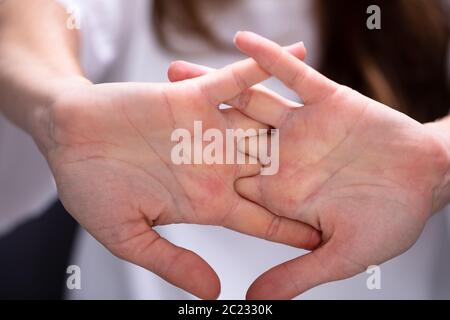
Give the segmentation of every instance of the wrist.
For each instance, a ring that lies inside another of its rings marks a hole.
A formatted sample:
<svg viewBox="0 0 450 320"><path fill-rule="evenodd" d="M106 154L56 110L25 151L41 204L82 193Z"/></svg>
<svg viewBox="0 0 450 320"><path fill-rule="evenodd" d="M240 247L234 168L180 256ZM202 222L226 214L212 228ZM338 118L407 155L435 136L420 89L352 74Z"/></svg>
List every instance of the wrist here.
<svg viewBox="0 0 450 320"><path fill-rule="evenodd" d="M439 177L439 181L433 189L433 195L432 214L433 214L445 207L450 201L450 119L449 117L433 122L424 124L425 128L429 130L435 138L436 142L436 148L437 150L436 157L439 157L440 161L438 161L439 165L436 169ZM432 159L434 164L436 159Z"/></svg>
<svg viewBox="0 0 450 320"><path fill-rule="evenodd" d="M53 79L47 83L46 97L37 105L31 109L26 120L26 129L31 135L37 144L41 152L46 156L48 152L55 144L53 132L54 124L54 115L59 101L70 92L84 89L89 87L93 84L89 80L81 76L77 75L73 76Z"/></svg>
<svg viewBox="0 0 450 320"><path fill-rule="evenodd" d="M58 62L49 62L47 57L41 55L32 50L25 49L22 43L18 44L12 41L0 43L0 97L2 101L0 105L0 112L16 125L32 136L44 154L50 139L51 110L57 100L69 90L81 86L91 84L84 76L76 57L69 54L57 55L53 59Z"/></svg>

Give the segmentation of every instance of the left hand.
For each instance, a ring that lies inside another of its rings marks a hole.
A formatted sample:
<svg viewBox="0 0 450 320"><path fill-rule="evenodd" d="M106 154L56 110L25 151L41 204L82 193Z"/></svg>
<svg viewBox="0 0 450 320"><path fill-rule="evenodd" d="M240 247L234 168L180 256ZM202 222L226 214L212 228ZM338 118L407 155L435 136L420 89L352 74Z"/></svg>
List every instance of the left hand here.
<svg viewBox="0 0 450 320"><path fill-rule="evenodd" d="M202 121L204 130L213 128L224 134L227 129L265 128L265 126L232 109L220 111L216 106L222 102L235 103L233 99L245 89L245 75L264 73L250 58L211 74L181 83L121 83L92 85L86 80L54 81L59 83L58 89L51 101L36 123L43 133L35 137L47 159L56 181L59 196L66 209L83 227L116 256L150 270L173 284L202 298L216 299L220 291L220 282L214 270L196 253L174 245L156 232L154 226L178 223L190 223L221 226L254 236L301 247L315 246L321 241L317 231L302 223L274 215L265 209L241 197L233 187L237 178L259 174L261 165L248 163L222 164L195 163L190 155L191 164L176 165L171 155L174 147L173 133L175 129L185 129L190 136L182 140L192 142L193 121ZM249 105L262 100L267 104L279 102L276 98L261 90L249 89L253 98L248 101ZM303 48L295 45L291 50L302 56Z"/></svg>

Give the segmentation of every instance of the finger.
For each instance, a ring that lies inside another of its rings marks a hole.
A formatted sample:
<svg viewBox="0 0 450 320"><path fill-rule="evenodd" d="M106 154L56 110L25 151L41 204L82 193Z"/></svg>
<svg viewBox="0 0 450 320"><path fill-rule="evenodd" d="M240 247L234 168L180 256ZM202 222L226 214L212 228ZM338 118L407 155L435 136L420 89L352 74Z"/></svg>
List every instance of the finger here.
<svg viewBox="0 0 450 320"><path fill-rule="evenodd" d="M272 149L272 143L271 134L268 130L267 133L256 136L249 136L245 138L238 141L238 151L251 157L252 158L256 158L262 165L266 166L271 163L271 159L272 151L277 151Z"/></svg>
<svg viewBox="0 0 450 320"><path fill-rule="evenodd" d="M265 206L265 200L261 191L261 176L253 176L255 177L244 178L236 180L235 185L235 189L238 194L244 198L249 200L260 205Z"/></svg>
<svg viewBox="0 0 450 320"><path fill-rule="evenodd" d="M168 71L168 77L171 82L176 82L199 77L211 72L216 71L216 69L197 64L192 63L185 61L175 61L170 64ZM305 59L307 52L304 45L301 41L300 43L285 47L285 49L295 57L301 60ZM257 72L260 72L256 63L255 62L254 66Z"/></svg>
<svg viewBox="0 0 450 320"><path fill-rule="evenodd" d="M281 243L304 249L314 249L320 242L320 233L309 225L283 217L274 215L262 207L245 199L241 199L234 211L230 213L224 221L223 226L233 230L270 241Z"/></svg>
<svg viewBox="0 0 450 320"><path fill-rule="evenodd" d="M258 134L259 131L264 129L268 130L269 129L268 125L255 120L247 116L236 109L231 108L221 110L221 112L227 121L228 125L228 129L241 129L245 131L254 130L255 134Z"/></svg>
<svg viewBox="0 0 450 320"><path fill-rule="evenodd" d="M239 164L238 167L238 171L237 178L241 178L252 177L260 174L261 172L261 165L256 158L248 157L250 156L240 153L245 159L245 163L243 164Z"/></svg>
<svg viewBox="0 0 450 320"><path fill-rule="evenodd" d="M196 82L204 96L211 105L218 105L235 97L247 89L265 80L271 76L251 59L246 59L227 66L221 69L207 73L197 78L193 79ZM295 46L303 48L302 42L294 45ZM304 50L296 48L295 50Z"/></svg>
<svg viewBox="0 0 450 320"><path fill-rule="evenodd" d="M245 90L237 97L228 102L242 113L251 118L276 128L280 128L289 115L289 113L302 106L301 104L287 99L268 89L261 89L257 86L252 87L252 88Z"/></svg>
<svg viewBox="0 0 450 320"><path fill-rule="evenodd" d="M338 272L334 272L332 261L333 254L328 243L312 252L279 265L269 270L256 279L250 287L247 293L247 299L253 300L268 299L291 299L312 288L321 284L341 279Z"/></svg>
<svg viewBox="0 0 450 320"><path fill-rule="evenodd" d="M253 158L258 158L258 145L259 137L257 136L251 136L245 138L238 141L237 147L238 151Z"/></svg>
<svg viewBox="0 0 450 320"><path fill-rule="evenodd" d="M261 85L256 85L251 88L245 90L237 96L223 102L234 107L249 117L257 119L261 122L272 126L278 128L287 117L292 110L301 106L301 104L294 102L279 95ZM213 71L213 69L198 65L182 61L177 61L170 65L168 73L170 81L179 81L200 76ZM304 45L294 46L288 48L293 55L303 60L305 54ZM255 69L258 69L258 65L254 63Z"/></svg>
<svg viewBox="0 0 450 320"><path fill-rule="evenodd" d="M200 298L205 299L213 299L217 298L220 292L220 280L212 268L199 256L193 252L174 245L165 239L160 237L158 233L150 229L148 231L127 241L126 245L122 242L121 247L115 246L111 246L111 251L121 258L151 271L172 284L187 291Z"/></svg>
<svg viewBox="0 0 450 320"><path fill-rule="evenodd" d="M211 68L197 64L191 63L186 61L178 60L180 61L175 61L171 63L169 67L167 72L169 81L172 82L177 82L195 78L199 77L211 72L215 71L216 69Z"/></svg>
<svg viewBox="0 0 450 320"><path fill-rule="evenodd" d="M251 32L238 32L235 38L235 43L238 49L256 61L264 70L280 79L284 84L298 93L302 98L305 103L312 103L333 92L337 89L338 85L290 54L277 44L269 40ZM245 79L246 75L242 74L248 70L243 68L238 77Z"/></svg>

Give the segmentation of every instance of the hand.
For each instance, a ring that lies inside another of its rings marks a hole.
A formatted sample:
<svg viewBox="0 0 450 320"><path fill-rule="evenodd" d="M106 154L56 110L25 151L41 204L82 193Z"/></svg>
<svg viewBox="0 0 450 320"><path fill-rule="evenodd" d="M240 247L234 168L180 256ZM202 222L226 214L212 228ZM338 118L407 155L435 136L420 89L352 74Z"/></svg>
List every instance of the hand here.
<svg viewBox="0 0 450 320"><path fill-rule="evenodd" d="M305 104L294 109L288 105L258 105L240 110L255 119L269 124L280 130L280 166L278 175L243 178L237 181L236 188L241 195L278 215L307 223L322 232L322 245L312 252L273 268L258 278L249 289L247 298L291 298L319 284L350 277L365 270L368 266L379 264L402 253L415 243L431 213L439 207L439 199L449 164L449 156L444 144L432 130L401 113L368 98L346 87L336 84L289 54L276 44L252 33L244 32L236 36L236 45L242 52L255 59L265 71L277 77L302 98Z"/></svg>
<svg viewBox="0 0 450 320"><path fill-rule="evenodd" d="M403 114L333 82L293 57L276 44L250 33L244 33L237 36L236 43L241 51L254 58L264 70L277 77L302 97L305 105L296 109L278 108L280 114L269 123L280 129L280 174L273 176L258 176L239 180L236 185L237 190L248 199L264 206L275 214L308 223L322 232L322 246L310 253L271 269L254 282L248 293L248 298L291 298L319 284L352 276L365 270L368 266L381 263L406 251L418 238L428 218L437 206L437 197L444 185L444 178L448 172L449 156L445 145L433 131Z"/></svg>
<svg viewBox="0 0 450 320"><path fill-rule="evenodd" d="M176 285L202 298L214 298L219 294L220 286L217 276L208 264L197 255L173 245L152 230L153 226L174 223L190 223L219 225L251 235L301 247L310 248L318 244L320 237L314 229L299 222L275 216L263 208L239 196L232 187L236 179L259 174L260 165L174 165L170 159L171 149L175 143L171 141L171 133L176 128L192 129L194 120L203 120L204 130L211 127L223 130L227 128L261 128L261 124L251 120L235 110L220 111L216 106L227 99L232 104L240 99L234 99L244 88L236 80L242 73L242 81L264 72L252 60L248 59L221 70L196 79L173 84L109 84L76 86L64 91L51 107L49 139L40 142L55 177L60 197L64 205L80 224L115 255L150 270ZM260 101L270 105L275 98L259 89L250 89L253 97L249 102ZM291 50L301 56L304 48L297 46ZM275 223L280 227L276 230L272 229Z"/></svg>

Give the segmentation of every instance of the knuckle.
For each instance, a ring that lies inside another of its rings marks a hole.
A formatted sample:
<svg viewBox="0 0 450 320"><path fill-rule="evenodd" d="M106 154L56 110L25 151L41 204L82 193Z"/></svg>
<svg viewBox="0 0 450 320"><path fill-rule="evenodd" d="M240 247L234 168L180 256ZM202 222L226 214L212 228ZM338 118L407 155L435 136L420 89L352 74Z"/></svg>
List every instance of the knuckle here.
<svg viewBox="0 0 450 320"><path fill-rule="evenodd" d="M285 56L286 52L281 48L278 48L273 54L273 56L268 59L266 67L268 71L272 73L275 69L277 69L280 64L283 60Z"/></svg>
<svg viewBox="0 0 450 320"><path fill-rule="evenodd" d="M295 68L297 69L293 70L292 76L286 81L286 85L289 87L293 88L297 86L302 83L307 76L309 68L308 70L308 68L301 70L303 69Z"/></svg>
<svg viewBox="0 0 450 320"><path fill-rule="evenodd" d="M196 82L198 91L199 91L201 97L205 100L208 105L216 106L220 104L222 102L219 100L211 94L208 83L202 82ZM196 104L196 105L203 108L204 106L200 103Z"/></svg>
<svg viewBox="0 0 450 320"><path fill-rule="evenodd" d="M239 108L241 110L245 110L249 106L254 94L253 90L247 89L240 94L240 95L238 99L237 108Z"/></svg>
<svg viewBox="0 0 450 320"><path fill-rule="evenodd" d="M233 80L237 88L241 91L242 91L248 88L249 86L246 80L236 68L230 68L230 72Z"/></svg>
<svg viewBox="0 0 450 320"><path fill-rule="evenodd" d="M281 217L277 216L274 216L271 221L266 231L265 238L267 240L275 239L277 236L278 235L281 223Z"/></svg>

